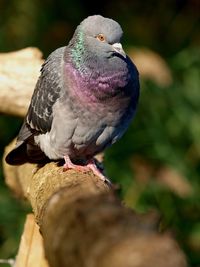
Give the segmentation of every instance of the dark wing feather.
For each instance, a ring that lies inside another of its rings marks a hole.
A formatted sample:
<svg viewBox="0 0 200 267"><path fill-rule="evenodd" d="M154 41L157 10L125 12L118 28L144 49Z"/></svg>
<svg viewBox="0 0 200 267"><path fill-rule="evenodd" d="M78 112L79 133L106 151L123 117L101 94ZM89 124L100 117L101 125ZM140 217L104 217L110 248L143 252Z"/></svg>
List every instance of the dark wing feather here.
<svg viewBox="0 0 200 267"><path fill-rule="evenodd" d="M45 133L50 131L53 117L53 106L59 97L61 89L61 77L62 73L61 69L62 59L65 47L63 47L54 51L47 59L42 66L41 70L41 74L36 85L31 101L27 115L25 121L27 125L31 132L35 130L40 133ZM19 133L23 136L23 131Z"/></svg>
<svg viewBox="0 0 200 267"><path fill-rule="evenodd" d="M12 165L17 165L22 164L26 162L41 162L46 159L46 157L39 147L34 142L34 135L44 133L50 131L53 117L53 106L60 95L61 87L62 63L62 59L65 47L63 47L54 51L47 59L42 66L41 70L41 74L37 82L31 101L28 111L27 115L21 128L17 139L17 143L14 149L8 154L6 158L6 162Z"/></svg>

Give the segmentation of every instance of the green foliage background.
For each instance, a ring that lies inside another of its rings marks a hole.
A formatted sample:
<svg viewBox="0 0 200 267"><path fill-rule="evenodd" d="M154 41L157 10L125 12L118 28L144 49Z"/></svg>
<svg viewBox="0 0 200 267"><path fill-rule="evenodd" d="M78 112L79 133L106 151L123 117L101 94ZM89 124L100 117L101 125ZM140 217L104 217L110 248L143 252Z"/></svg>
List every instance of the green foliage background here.
<svg viewBox="0 0 200 267"><path fill-rule="evenodd" d="M106 152L105 163L107 171L112 180L121 186L120 194L128 205L140 212L157 212L160 217L160 231L170 230L186 253L189 265L195 267L200 266L200 146L200 8L200 2L195 0L157 1L152 0L144 1L136 1L121 0L92 2L88 1L46 0L0 0L0 52L12 51L29 46L39 47L43 52L45 57L56 48L67 44L75 28L83 18L95 13L110 17L118 21L124 30L124 44L128 49L133 46L150 48L165 58L172 73L174 83L164 88L159 87L153 80L141 79L141 94L139 106L136 117L129 130L121 140ZM29 208L27 204L16 200L5 186L1 167L0 176L0 258L12 257L16 254L25 216ZM157 170L166 167L175 170L190 187L190 194L181 195L158 179ZM2 115L0 119L0 152L2 156L4 147L18 132L21 122L18 118L7 117ZM144 181L138 178L137 163L139 158L144 167L148 166L147 170L152 170Z"/></svg>

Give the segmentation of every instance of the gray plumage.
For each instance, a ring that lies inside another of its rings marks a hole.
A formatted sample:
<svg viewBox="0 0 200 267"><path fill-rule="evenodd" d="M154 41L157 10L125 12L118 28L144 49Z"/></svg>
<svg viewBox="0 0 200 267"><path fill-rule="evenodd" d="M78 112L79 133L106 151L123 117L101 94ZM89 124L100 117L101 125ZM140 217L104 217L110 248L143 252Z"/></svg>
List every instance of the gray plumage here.
<svg viewBox="0 0 200 267"><path fill-rule="evenodd" d="M118 140L126 130L135 113L139 94L139 80L137 70L135 66L124 52L120 44L120 40L123 32L119 24L113 20L97 15L88 17L77 28L68 46L56 49L46 60L41 69L41 74L36 85L26 117L18 136L16 147L7 155L6 159L7 163L14 165L30 162L41 163L47 160L57 160L62 159L67 154L73 162L88 160L101 151Z"/></svg>

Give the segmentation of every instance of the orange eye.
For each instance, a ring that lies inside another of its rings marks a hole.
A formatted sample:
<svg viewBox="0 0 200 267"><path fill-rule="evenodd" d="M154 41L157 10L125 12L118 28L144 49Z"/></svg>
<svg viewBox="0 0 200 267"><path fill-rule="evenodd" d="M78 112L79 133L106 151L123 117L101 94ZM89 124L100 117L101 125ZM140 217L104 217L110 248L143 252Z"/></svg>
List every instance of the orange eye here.
<svg viewBox="0 0 200 267"><path fill-rule="evenodd" d="M104 35L102 34L98 34L96 37L99 41L104 42L106 40Z"/></svg>

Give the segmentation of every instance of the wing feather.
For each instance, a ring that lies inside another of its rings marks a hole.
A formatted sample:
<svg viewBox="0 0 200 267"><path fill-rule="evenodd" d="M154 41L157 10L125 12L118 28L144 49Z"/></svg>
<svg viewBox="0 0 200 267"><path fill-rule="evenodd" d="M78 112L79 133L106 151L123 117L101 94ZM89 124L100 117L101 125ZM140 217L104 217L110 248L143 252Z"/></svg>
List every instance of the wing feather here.
<svg viewBox="0 0 200 267"><path fill-rule="evenodd" d="M31 101L27 115L25 121L27 125L31 132L36 130L39 133L44 133L49 132L51 128L53 116L53 106L56 102L59 97L62 85L61 80L62 70L61 72L62 64L62 59L65 47L63 47L54 51L47 59L42 66L41 70L41 74L36 85ZM23 135L23 132L19 133Z"/></svg>

